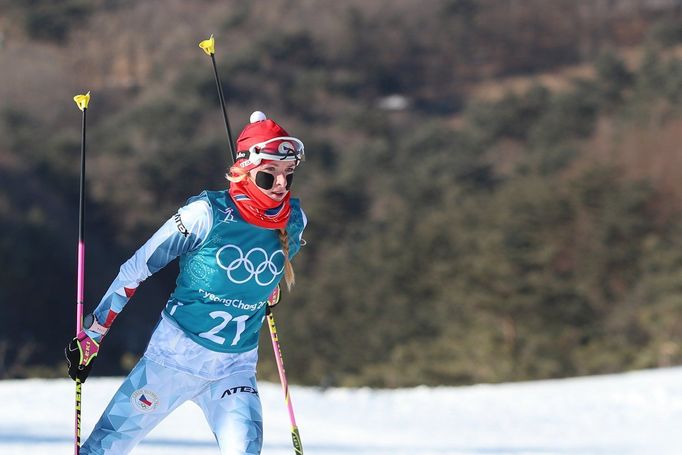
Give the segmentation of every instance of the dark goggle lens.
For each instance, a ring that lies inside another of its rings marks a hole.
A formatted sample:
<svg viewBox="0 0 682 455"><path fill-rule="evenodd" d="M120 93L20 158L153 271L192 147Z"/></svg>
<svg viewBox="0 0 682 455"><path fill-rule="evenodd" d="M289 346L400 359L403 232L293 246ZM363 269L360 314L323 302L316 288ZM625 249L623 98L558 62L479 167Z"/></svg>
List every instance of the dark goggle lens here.
<svg viewBox="0 0 682 455"><path fill-rule="evenodd" d="M275 176L272 174L261 171L259 171L256 175L255 181L257 185L261 188L268 190L274 186Z"/></svg>
<svg viewBox="0 0 682 455"><path fill-rule="evenodd" d="M275 175L262 171L258 171L256 175L255 181L257 186L266 190L269 190L273 188L275 180ZM287 184L285 189L289 190L293 181L293 174L287 174L286 177Z"/></svg>

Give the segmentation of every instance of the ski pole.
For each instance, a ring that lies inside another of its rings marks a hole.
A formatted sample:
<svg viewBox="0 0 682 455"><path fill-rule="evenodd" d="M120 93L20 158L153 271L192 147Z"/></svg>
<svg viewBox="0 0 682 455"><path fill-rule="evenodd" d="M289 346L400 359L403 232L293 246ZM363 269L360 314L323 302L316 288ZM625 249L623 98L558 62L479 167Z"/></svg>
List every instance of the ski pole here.
<svg viewBox="0 0 682 455"><path fill-rule="evenodd" d="M285 372L281 350L274 318L270 306L268 306L266 311L271 337L274 352L281 383L290 420L291 426L291 434L294 450L296 455L304 455L299 432L296 422L292 403L288 388L288 383ZM279 295L279 284L276 291Z"/></svg>
<svg viewBox="0 0 682 455"><path fill-rule="evenodd" d="M82 112L81 164L80 169L79 223L78 227L79 231L77 255L77 287L76 310L76 335L78 335L82 329L83 313L84 291L85 254L84 229L85 207L85 162L86 140L86 114L88 105L90 98L90 91L87 94L74 96L74 100L78 107ZM80 379L76 378L75 411L75 429L74 454L78 455L80 450L81 408L81 383Z"/></svg>
<svg viewBox="0 0 682 455"><path fill-rule="evenodd" d="M230 151L233 164L236 160L236 156L233 144L233 140L226 109L225 97L223 91L221 82L219 76L214 55L215 53L215 42L212 34L209 39L200 42L199 47L204 50L205 53L211 57L211 59L215 77L217 90L226 129Z"/></svg>
<svg viewBox="0 0 682 455"><path fill-rule="evenodd" d="M299 433L296 423L292 405L288 389L288 383L285 372L274 317L271 312L269 304L266 311L275 357L279 374L291 423L292 441L296 455L303 455L303 451ZM214 54L215 54L215 42L212 34L209 39L200 42L199 47L203 49L206 54L210 56L212 61L218 94L220 101L233 163L236 161L236 157L223 94L222 87L217 70ZM281 294L279 284L269 299L274 305L279 301Z"/></svg>

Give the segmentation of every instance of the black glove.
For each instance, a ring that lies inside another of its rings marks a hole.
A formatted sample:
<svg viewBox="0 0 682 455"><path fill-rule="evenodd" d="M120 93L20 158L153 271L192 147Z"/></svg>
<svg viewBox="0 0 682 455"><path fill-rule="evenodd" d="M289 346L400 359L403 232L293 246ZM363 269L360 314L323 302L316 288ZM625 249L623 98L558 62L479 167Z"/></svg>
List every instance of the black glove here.
<svg viewBox="0 0 682 455"><path fill-rule="evenodd" d="M89 337L85 331L81 331L78 335L71 340L65 349L65 355L68 366L68 374L74 381L78 379L81 383L85 381L92 367L93 362L98 353L99 345L96 341Z"/></svg>
<svg viewBox="0 0 682 455"><path fill-rule="evenodd" d="M272 308L273 308L280 302L281 298L281 294L280 285L278 284L267 300L267 304L268 306L266 310L266 314L270 314Z"/></svg>

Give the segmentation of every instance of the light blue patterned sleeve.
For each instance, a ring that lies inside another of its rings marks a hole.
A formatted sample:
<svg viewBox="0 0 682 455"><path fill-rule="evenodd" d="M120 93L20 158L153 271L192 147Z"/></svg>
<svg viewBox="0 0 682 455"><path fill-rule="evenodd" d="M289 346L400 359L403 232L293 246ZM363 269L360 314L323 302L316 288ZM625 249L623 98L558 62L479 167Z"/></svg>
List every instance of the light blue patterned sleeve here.
<svg viewBox="0 0 682 455"><path fill-rule="evenodd" d="M287 228L289 235L289 256L291 260L299 251L301 247L305 242L303 239L303 233L307 224L307 217L298 204L295 212L293 212Z"/></svg>
<svg viewBox="0 0 682 455"><path fill-rule="evenodd" d="M116 317L123 309L135 292L140 283L182 254L197 249L207 238L212 226L212 209L206 197L198 197L179 209L177 213L163 224L141 248L121 266L119 272L93 313L98 323L108 330ZM102 338L101 334L88 330L88 335L98 341Z"/></svg>
<svg viewBox="0 0 682 455"><path fill-rule="evenodd" d="M302 227L301 231L299 235L299 243L303 243L303 230L304 232L306 225L307 227L307 217L304 212L302 208L301 210L302 220Z"/></svg>

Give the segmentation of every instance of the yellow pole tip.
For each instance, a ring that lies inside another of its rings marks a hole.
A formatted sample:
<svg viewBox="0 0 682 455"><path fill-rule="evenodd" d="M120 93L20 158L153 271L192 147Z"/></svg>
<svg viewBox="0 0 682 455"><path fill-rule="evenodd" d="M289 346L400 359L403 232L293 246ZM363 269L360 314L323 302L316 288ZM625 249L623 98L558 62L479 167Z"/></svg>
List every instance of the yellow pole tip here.
<svg viewBox="0 0 682 455"><path fill-rule="evenodd" d="M85 94L80 94L73 97L74 101L80 110L82 111L88 108L88 106L90 99L90 91L89 91Z"/></svg>
<svg viewBox="0 0 682 455"><path fill-rule="evenodd" d="M210 38L206 40L200 41L199 46L207 55L211 55L215 53L215 42L213 34L211 34Z"/></svg>

